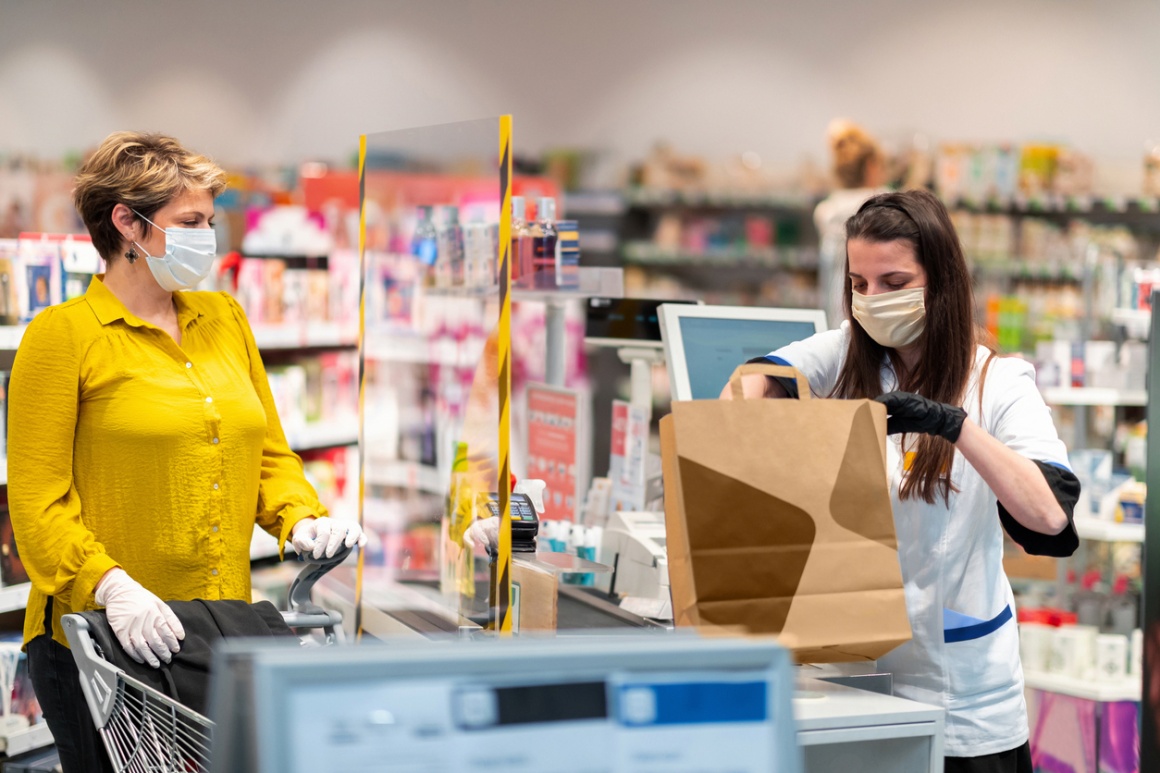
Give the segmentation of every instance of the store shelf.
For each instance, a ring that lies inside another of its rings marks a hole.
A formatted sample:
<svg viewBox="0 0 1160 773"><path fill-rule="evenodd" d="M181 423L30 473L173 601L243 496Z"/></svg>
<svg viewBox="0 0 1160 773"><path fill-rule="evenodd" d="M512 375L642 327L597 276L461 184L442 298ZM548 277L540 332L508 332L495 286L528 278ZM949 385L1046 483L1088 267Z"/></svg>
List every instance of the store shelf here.
<svg viewBox="0 0 1160 773"><path fill-rule="evenodd" d="M693 207L769 209L812 211L816 202L814 197L804 194L736 191L677 191L664 189L634 188L625 192L624 199L629 206L645 208L678 206Z"/></svg>
<svg viewBox="0 0 1160 773"><path fill-rule="evenodd" d="M1138 678L1128 678L1116 681L1104 680L1098 681L1084 680L1066 676L1032 671L1025 671L1024 675L1026 687L1098 702L1141 701L1142 680Z"/></svg>
<svg viewBox="0 0 1160 773"><path fill-rule="evenodd" d="M368 485L396 487L440 495L447 493L447 488L436 467L408 461L383 461L368 459L366 464L365 481Z"/></svg>
<svg viewBox="0 0 1160 773"><path fill-rule="evenodd" d="M1042 390L1045 401L1050 404L1062 406L1146 406L1148 397L1146 390L1125 390L1083 387L1079 388L1065 387L1049 387Z"/></svg>
<svg viewBox="0 0 1160 773"><path fill-rule="evenodd" d="M0 613L6 613L25 609L27 605L31 584L27 582L9 586L0 587Z"/></svg>
<svg viewBox="0 0 1160 773"><path fill-rule="evenodd" d="M563 195L562 210L568 219L575 219L587 217L617 217L623 214L625 210L625 198L619 191L583 191L581 192L568 192Z"/></svg>
<svg viewBox="0 0 1160 773"><path fill-rule="evenodd" d="M359 431L357 420L350 420L328 423L316 423L292 430L287 430L286 434L287 440L291 448L296 451L344 446L357 444Z"/></svg>
<svg viewBox="0 0 1160 773"><path fill-rule="evenodd" d="M388 362L425 364L453 367L475 367L483 352L485 341L481 338L476 338L469 351L465 351L465 346L449 338L442 338L432 341L419 336L383 331L368 330L363 355L369 360Z"/></svg>
<svg viewBox="0 0 1160 773"><path fill-rule="evenodd" d="M986 260L972 259L973 271L976 276L989 277L1000 277L1014 280L1061 283L1077 283L1082 281L1081 271L1076 267L1024 261L1015 259L1009 260Z"/></svg>
<svg viewBox="0 0 1160 773"><path fill-rule="evenodd" d="M1117 523L1099 520L1095 518L1082 516L1074 518L1074 523L1078 536L1083 539L1110 542L1123 542L1140 543L1144 541L1145 528L1143 524L1133 524Z"/></svg>
<svg viewBox="0 0 1160 773"><path fill-rule="evenodd" d="M1160 213L1160 201L1154 197L1131 197L1115 196L1098 198L1089 195L1067 196L1056 194L1043 194L1034 196L1017 196L1009 200L991 199L984 201L961 199L947 202L947 208L999 214L1055 214L1095 216L1155 216Z"/></svg>
<svg viewBox="0 0 1160 773"><path fill-rule="evenodd" d="M276 557L278 556L278 539L263 530L259 527L255 526L251 541L250 554L251 561Z"/></svg>
<svg viewBox="0 0 1160 773"><path fill-rule="evenodd" d="M1147 340L1150 335L1152 324L1152 316L1151 311L1134 309L1117 308L1112 310L1111 321L1122 328L1127 336L1141 340Z"/></svg>
<svg viewBox="0 0 1160 773"><path fill-rule="evenodd" d="M36 749L40 749L51 745L54 740L47 724L43 720L24 729L8 733L5 737L0 738L0 748L9 758L21 755Z"/></svg>
<svg viewBox="0 0 1160 773"><path fill-rule="evenodd" d="M256 343L260 349L269 350L305 348L332 348L358 346L358 330L356 325L342 325L331 322L312 322L289 325L256 325L252 327Z"/></svg>
<svg viewBox="0 0 1160 773"><path fill-rule="evenodd" d="M581 229L580 236L581 254L592 252L605 253L614 253L619 249L620 241L616 231L604 229Z"/></svg>
<svg viewBox="0 0 1160 773"><path fill-rule="evenodd" d="M592 297L594 293L576 289L569 290L563 289L514 288L512 292L512 302L533 302L546 303L572 301L584 301Z"/></svg>
<svg viewBox="0 0 1160 773"><path fill-rule="evenodd" d="M27 327L27 325L0 325L0 351L16 351Z"/></svg>
<svg viewBox="0 0 1160 773"><path fill-rule="evenodd" d="M768 248L760 249L738 249L732 248L716 250L694 251L662 247L647 241L634 241L625 243L622 253L626 263L642 265L678 265L724 267L749 265L758 267L796 271L817 271L817 255L813 250Z"/></svg>
<svg viewBox="0 0 1160 773"><path fill-rule="evenodd" d="M1129 326L1148 326L1151 322L1151 312L1147 310L1117 308L1112 311L1112 321L1117 324Z"/></svg>

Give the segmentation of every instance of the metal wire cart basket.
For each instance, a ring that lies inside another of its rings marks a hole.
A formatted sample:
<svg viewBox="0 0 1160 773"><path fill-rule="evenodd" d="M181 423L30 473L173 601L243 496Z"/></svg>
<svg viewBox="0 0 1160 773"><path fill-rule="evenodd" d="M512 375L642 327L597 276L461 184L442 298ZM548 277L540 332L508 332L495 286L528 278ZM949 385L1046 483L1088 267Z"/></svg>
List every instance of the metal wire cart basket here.
<svg viewBox="0 0 1160 773"><path fill-rule="evenodd" d="M210 719L184 706L104 659L92 635L89 621L80 615L70 614L62 617L62 623L82 680L82 690L116 773L209 773L213 724ZM305 565L289 589L289 611L281 613L283 618L292 629L321 633L321 645L339 644L343 641L342 616L337 611L323 609L311 603L311 591L314 584L332 568L342 562L350 551L346 548L330 559L299 558ZM307 639L317 641L314 633Z"/></svg>

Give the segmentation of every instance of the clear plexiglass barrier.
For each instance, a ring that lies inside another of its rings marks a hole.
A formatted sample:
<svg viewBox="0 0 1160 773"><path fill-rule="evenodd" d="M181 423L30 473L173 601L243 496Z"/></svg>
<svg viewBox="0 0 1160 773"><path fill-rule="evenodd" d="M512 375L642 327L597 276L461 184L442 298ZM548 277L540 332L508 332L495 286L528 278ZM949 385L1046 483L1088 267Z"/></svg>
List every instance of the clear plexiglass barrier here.
<svg viewBox="0 0 1160 773"><path fill-rule="evenodd" d="M489 119L367 135L360 153L363 287L361 448L362 478L362 522L369 539L360 566L358 622L364 633L378 636L400 633L400 627L450 630L489 619L489 560L486 551L465 545L464 532L475 519L487 516L489 497L498 490L500 465L500 356L510 348L508 331L500 329L501 296L497 276L503 195L500 152L502 119Z"/></svg>

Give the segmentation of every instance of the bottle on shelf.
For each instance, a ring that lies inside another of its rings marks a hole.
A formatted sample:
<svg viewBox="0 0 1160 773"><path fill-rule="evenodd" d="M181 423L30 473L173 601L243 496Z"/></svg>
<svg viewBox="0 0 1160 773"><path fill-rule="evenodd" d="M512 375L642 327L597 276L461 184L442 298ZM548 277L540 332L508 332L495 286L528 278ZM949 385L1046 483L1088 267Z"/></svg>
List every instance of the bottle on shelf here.
<svg viewBox="0 0 1160 773"><path fill-rule="evenodd" d="M438 252L437 242L438 236L432 217L432 206L419 206L419 219L416 225L411 244L411 253L426 269L431 269L436 263Z"/></svg>
<svg viewBox="0 0 1160 773"><path fill-rule="evenodd" d="M526 218L526 202L523 196L512 196L512 205L511 251L509 256L511 267L511 279L514 286L524 287L526 282L530 281L532 274L532 254L531 231Z"/></svg>
<svg viewBox="0 0 1160 773"><path fill-rule="evenodd" d="M538 204L537 221L531 228L532 254L532 286L536 289L556 289L556 249L558 236L555 224L556 210L555 198L541 197Z"/></svg>
<svg viewBox="0 0 1160 773"><path fill-rule="evenodd" d="M579 290L580 284L579 263L580 259L579 236L579 225L577 221L558 221L556 224L558 237L556 247L556 288L563 290Z"/></svg>
<svg viewBox="0 0 1160 773"><path fill-rule="evenodd" d="M445 219L443 227L438 231L436 264L435 271L436 286L445 288L464 285L465 278L464 263L464 237L457 206L449 205L443 208Z"/></svg>
<svg viewBox="0 0 1160 773"><path fill-rule="evenodd" d="M423 271L427 276L427 284L434 284L435 262L438 258L438 232L435 228L435 223L432 218L432 208L423 205L419 210L419 222L415 224L415 231L411 239L411 254L418 260Z"/></svg>
<svg viewBox="0 0 1160 773"><path fill-rule="evenodd" d="M494 248L489 227L480 217L476 216L464 227L465 251L465 274L467 287L487 287L494 284L495 271L494 266Z"/></svg>

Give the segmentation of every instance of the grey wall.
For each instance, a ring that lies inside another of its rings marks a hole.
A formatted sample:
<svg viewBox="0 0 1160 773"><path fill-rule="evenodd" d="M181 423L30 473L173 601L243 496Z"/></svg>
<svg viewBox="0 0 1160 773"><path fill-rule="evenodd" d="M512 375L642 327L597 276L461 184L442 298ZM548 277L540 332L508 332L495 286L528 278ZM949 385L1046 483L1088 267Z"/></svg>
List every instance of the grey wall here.
<svg viewBox="0 0 1160 773"><path fill-rule="evenodd" d="M228 163L349 157L361 132L514 112L517 146L530 151L563 143L601 148L619 159L640 156L657 137L717 157L749 148L775 164L791 165L807 153L823 158L822 134L830 117L848 114L891 139L922 131L937 139L1057 139L1071 142L1099 158L1104 187L1136 186L1145 140L1160 137L1160 4L1152 0L1021 0L961 2L938 0L820 0L792 3L785 0L582 0L575 2L512 0L330 0L203 0L139 2L0 0L0 150L54 155L90 145L112 130L125 127L163 129Z"/></svg>

